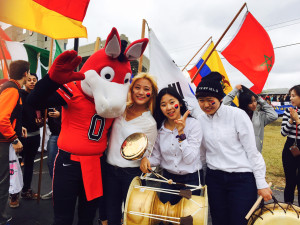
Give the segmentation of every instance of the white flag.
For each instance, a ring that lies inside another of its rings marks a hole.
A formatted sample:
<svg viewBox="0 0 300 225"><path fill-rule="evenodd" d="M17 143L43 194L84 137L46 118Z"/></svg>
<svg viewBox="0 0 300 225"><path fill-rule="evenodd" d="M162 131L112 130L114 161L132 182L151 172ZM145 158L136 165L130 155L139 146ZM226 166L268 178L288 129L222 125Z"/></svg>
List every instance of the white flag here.
<svg viewBox="0 0 300 225"><path fill-rule="evenodd" d="M203 114L203 112L200 108L196 98L191 90L191 84L189 80L184 76L182 72L177 66L171 58L167 52L157 38L152 29L150 29L149 34L149 40L150 46L149 44L150 54L150 74L156 77L157 81L158 89L160 90L165 87L172 86L176 88L178 92L184 99L188 103L188 108L191 112L191 115L195 118L199 117L200 114Z"/></svg>

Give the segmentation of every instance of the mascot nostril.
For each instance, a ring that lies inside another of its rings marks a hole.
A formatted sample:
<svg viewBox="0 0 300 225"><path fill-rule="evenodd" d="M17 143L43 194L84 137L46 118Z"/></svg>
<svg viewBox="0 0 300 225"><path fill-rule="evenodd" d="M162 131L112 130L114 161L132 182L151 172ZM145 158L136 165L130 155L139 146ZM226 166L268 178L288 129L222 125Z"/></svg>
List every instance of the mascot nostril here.
<svg viewBox="0 0 300 225"><path fill-rule="evenodd" d="M129 82L124 82L130 78L131 72L130 61L138 59L143 53L148 43L148 39L146 38L135 41L128 46L126 41L121 41L116 28L113 28L106 41L105 47L91 55L79 72L74 72L81 61L81 57L74 51L66 51L57 57L54 62L47 75L37 83L35 88L30 94L28 98L29 103L35 107L44 108L56 106L63 106L62 113L62 122L61 131L58 140L58 145L59 151L56 158L54 169L53 190L55 219L54 223L67 224L69 223L65 216L65 212L74 211L75 206L63 200L67 195L69 199L74 199L80 196L85 196L86 201L90 201L102 195L102 181L100 163L100 158L107 147L107 133L112 124L114 118L119 116L125 111L127 94L129 86ZM81 203L79 200L80 207L87 207L86 212L94 210L94 204ZM83 193L71 192L65 193L66 188L73 189L76 185ZM85 218L89 215L79 215L79 217ZM69 167L63 166L72 163Z"/></svg>

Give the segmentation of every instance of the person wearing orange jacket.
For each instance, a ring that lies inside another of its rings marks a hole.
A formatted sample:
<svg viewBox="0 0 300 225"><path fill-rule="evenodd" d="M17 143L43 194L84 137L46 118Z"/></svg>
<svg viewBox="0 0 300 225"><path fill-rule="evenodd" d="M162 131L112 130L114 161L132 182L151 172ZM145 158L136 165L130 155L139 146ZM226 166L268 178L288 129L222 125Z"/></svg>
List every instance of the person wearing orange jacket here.
<svg viewBox="0 0 300 225"><path fill-rule="evenodd" d="M0 225L5 224L12 219L6 213L6 208L8 199L9 189L9 147L11 143L17 153L23 150L23 146L18 137L22 136L26 136L26 129L22 129L22 101L19 92L21 88L24 84L29 73L29 62L22 60L12 61L9 67L9 71L11 79L2 85L0 91Z"/></svg>

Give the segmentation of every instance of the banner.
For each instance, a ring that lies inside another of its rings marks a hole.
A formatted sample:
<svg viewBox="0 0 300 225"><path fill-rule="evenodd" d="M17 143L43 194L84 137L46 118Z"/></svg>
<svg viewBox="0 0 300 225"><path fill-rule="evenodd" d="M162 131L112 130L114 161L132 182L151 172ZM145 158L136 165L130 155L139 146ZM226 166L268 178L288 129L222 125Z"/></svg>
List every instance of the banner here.
<svg viewBox="0 0 300 225"><path fill-rule="evenodd" d="M269 74L273 67L275 60L274 50L272 43L268 34L262 26L258 22L253 16L250 12L247 12L244 20L238 32L233 39L223 51L222 50L222 55L226 58L229 63L235 67L247 77L254 85L250 88L253 92L257 94L261 93Z"/></svg>
<svg viewBox="0 0 300 225"><path fill-rule="evenodd" d="M211 72L219 72L222 76L222 82L221 82L225 95L226 95L233 90L226 72L222 62L218 53L215 49L210 57L199 73L194 81L195 86L197 86L200 82L202 78L206 76ZM212 41L211 43L194 67L187 72L190 74L191 79L193 78L195 74L201 66L208 56L214 47L214 43ZM238 101L237 97L233 100L234 105L238 107Z"/></svg>
<svg viewBox="0 0 300 225"><path fill-rule="evenodd" d="M192 92L190 88L190 82L183 74L181 70L177 66L171 58L165 49L159 41L156 36L152 29L150 29L149 34L150 66L150 74L156 77L157 81L158 89L160 90L163 88L170 86L176 88L178 92L184 99L188 103L188 108L191 112L191 115L195 118L204 112L200 108L196 98Z"/></svg>
<svg viewBox="0 0 300 225"><path fill-rule="evenodd" d="M89 2L89 0L39 0L0 0L0 21L19 27L46 35L55 39L64 39L82 37L87 37L87 33L86 29L82 24L83 19L84 19Z"/></svg>

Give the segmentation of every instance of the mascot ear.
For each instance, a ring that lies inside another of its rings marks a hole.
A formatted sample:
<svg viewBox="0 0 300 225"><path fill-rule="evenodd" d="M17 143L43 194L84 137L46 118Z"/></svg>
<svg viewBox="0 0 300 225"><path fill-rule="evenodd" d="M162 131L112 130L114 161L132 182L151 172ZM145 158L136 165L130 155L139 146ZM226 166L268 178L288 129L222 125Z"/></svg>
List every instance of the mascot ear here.
<svg viewBox="0 0 300 225"><path fill-rule="evenodd" d="M128 46L125 51L124 54L128 60L129 61L137 60L143 53L149 41L149 39L148 38L145 38L135 41Z"/></svg>
<svg viewBox="0 0 300 225"><path fill-rule="evenodd" d="M117 58L120 55L121 51L121 43L119 35L117 30L114 26L107 38L105 46L105 51L107 56L109 56L113 58Z"/></svg>

